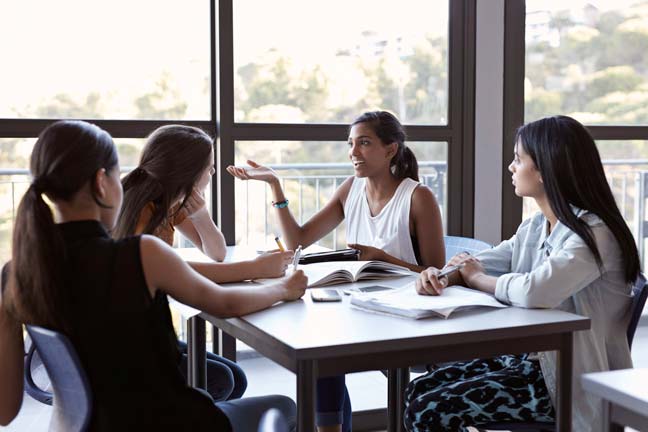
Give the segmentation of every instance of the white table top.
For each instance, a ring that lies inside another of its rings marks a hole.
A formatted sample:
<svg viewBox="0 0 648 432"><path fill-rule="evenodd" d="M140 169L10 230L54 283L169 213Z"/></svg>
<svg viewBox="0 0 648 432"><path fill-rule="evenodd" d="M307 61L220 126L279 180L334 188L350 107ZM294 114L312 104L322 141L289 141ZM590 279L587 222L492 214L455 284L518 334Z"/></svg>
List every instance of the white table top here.
<svg viewBox="0 0 648 432"><path fill-rule="evenodd" d="M265 337L269 336L276 345L286 352L300 352L300 355L323 357L330 350L337 351L344 349L350 354L360 346L363 352L372 351L371 344L378 352L387 342L392 348L435 345L442 346L455 343L497 340L504 334L524 336L553 334L570 329L589 329L589 319L557 310L537 310L509 308L495 310L486 308L454 312L449 319L431 318L420 320L390 316L364 311L351 306L350 297L345 295L342 302L314 303L308 293L301 299L293 302L277 304L268 309L237 318L221 320L231 326ZM415 276L401 277L337 285L330 287L339 289L377 284L395 287L403 286L413 280ZM250 248L228 247L228 261L254 252ZM198 310L173 302L185 318L200 314ZM201 255L197 250L179 249L179 253L183 258L193 260ZM220 319L206 316L212 322Z"/></svg>
<svg viewBox="0 0 648 432"><path fill-rule="evenodd" d="M628 369L604 372L585 374L581 377L583 388L587 391L605 400L640 414L648 416L648 369Z"/></svg>

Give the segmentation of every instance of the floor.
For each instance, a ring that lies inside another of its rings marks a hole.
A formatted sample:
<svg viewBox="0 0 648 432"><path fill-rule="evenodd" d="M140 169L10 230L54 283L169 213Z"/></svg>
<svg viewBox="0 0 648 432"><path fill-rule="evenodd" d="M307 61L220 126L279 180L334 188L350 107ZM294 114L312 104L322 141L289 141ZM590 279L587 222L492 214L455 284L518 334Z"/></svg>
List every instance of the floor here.
<svg viewBox="0 0 648 432"><path fill-rule="evenodd" d="M245 396L254 396L274 393L286 395L295 399L295 376L281 367L264 358L250 358L241 361L240 363L248 376L249 386ZM347 382L355 410L362 410L386 407L387 379L379 372L348 374ZM6 432L14 431L44 432L48 430L48 424L51 413L51 407L39 403L29 397L25 396L22 408L18 416L10 426L4 428L0 426L0 431ZM638 328L633 347L633 360L636 367L648 368L648 326L643 326Z"/></svg>

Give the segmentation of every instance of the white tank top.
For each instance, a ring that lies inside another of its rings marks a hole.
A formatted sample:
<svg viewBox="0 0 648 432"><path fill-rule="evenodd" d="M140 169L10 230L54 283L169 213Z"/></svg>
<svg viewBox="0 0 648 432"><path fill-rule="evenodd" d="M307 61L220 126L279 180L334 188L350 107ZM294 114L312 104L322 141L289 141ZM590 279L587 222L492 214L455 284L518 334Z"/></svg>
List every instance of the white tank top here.
<svg viewBox="0 0 648 432"><path fill-rule="evenodd" d="M378 248L395 257L411 264L417 264L410 232L410 211L412 194L419 183L409 178L402 179L394 194L378 215L371 216L366 194L366 178L360 178L354 177L344 208L347 242L360 244Z"/></svg>

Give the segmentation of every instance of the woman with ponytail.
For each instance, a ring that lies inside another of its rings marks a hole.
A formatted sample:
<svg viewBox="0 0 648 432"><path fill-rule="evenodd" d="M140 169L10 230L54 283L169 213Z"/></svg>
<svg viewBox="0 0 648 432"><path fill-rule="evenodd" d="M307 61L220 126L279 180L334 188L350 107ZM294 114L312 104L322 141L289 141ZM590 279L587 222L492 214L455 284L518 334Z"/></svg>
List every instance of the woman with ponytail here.
<svg viewBox="0 0 648 432"><path fill-rule="evenodd" d="M113 237L117 239L133 235L148 234L154 235L172 246L176 228L206 255L216 261L223 261L226 251L224 237L213 221L205 205L204 192L214 171L213 140L201 129L183 125L167 125L156 129L148 138L138 166L123 178L124 202ZM283 275L293 256L292 251L263 254L252 260L233 263L188 263L199 273L217 283L226 283L258 278L275 278ZM247 380L244 372L235 362L208 352L207 367L207 390L215 400L226 400L240 398L246 390ZM187 347L183 341L178 343L183 356L183 372L186 373Z"/></svg>
<svg viewBox="0 0 648 432"><path fill-rule="evenodd" d="M294 420L295 406L287 397L273 396L215 403L207 394L188 387L180 371L180 358L171 321L167 295L210 314L223 317L238 316L266 308L279 301L295 300L303 295L307 281L301 270L269 287L224 289L191 269L167 244L152 236L145 235L113 240L107 232L114 227L122 201L122 193L116 149L109 134L96 126L81 121L60 121L46 128L35 143L30 165L33 181L19 206L14 229L12 261L4 268L0 296L0 425L9 424L19 411L23 395L23 341L21 324L39 325L64 333L75 347L87 376L93 395L90 431L137 430L247 431L256 429L259 418L268 408L277 407Z"/></svg>
<svg viewBox="0 0 648 432"><path fill-rule="evenodd" d="M405 144L406 135L403 127L395 116L385 111L365 112L351 124L348 137L349 157L356 174L347 179L335 192L329 203L301 227L290 210L278 177L275 171L248 160L249 167L227 167L229 173L242 180L261 180L269 184L273 194L276 211L288 248L307 247L325 236L344 220L346 224L347 243L350 247L360 250L360 260L379 260L401 265L419 273L428 266L441 266L445 261L442 221L438 205L432 191L419 182L417 161L413 153ZM317 424L320 431L351 431L351 410L349 398L344 385L344 377L319 379L317 398Z"/></svg>

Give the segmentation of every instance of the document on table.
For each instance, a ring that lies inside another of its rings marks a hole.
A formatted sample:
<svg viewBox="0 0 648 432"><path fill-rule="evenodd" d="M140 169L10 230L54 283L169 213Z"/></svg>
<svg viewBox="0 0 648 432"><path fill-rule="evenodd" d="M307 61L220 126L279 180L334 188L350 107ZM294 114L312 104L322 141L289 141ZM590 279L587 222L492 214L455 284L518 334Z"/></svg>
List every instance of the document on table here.
<svg viewBox="0 0 648 432"><path fill-rule="evenodd" d="M453 286L445 288L440 296L431 296L419 295L415 289L415 283L413 282L401 288L385 292L367 293L352 293L351 304L361 309L417 319L435 316L446 318L455 310L481 306L501 308L508 306L496 300L493 296L483 292L459 286Z"/></svg>

